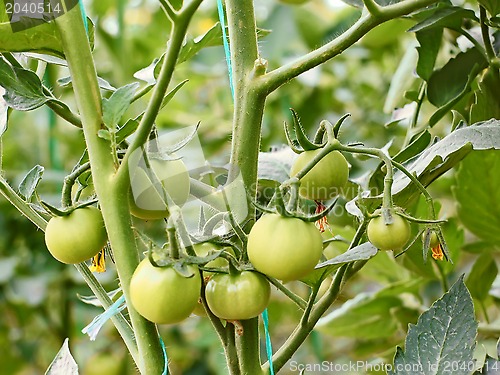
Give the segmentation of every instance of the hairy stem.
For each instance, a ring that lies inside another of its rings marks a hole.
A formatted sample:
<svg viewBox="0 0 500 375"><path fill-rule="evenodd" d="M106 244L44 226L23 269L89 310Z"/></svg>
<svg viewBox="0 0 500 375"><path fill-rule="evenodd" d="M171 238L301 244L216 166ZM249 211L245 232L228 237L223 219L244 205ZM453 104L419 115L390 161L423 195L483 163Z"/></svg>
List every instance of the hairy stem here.
<svg viewBox="0 0 500 375"><path fill-rule="evenodd" d="M131 153L144 144L148 139L162 105L163 100L173 75L179 53L191 18L203 0L194 0L179 12L176 16L172 28L167 49L157 82L154 88L149 102L145 112L139 124L133 141L128 149L118 172L122 179L128 180L128 159Z"/></svg>
<svg viewBox="0 0 500 375"><path fill-rule="evenodd" d="M76 102L80 111L84 134L89 156L95 189L98 196L112 249L121 286L126 300L139 352L139 360L137 364L142 374L159 374L163 371L164 363L163 354L156 326L142 317L133 307L130 301L129 288L132 275L139 262L139 256L128 208L127 190L128 185L118 181L115 177L115 166L112 158L110 144L98 136L98 131L103 128L102 119L101 97L94 63L79 7L75 7L62 16L55 19L55 23L59 33L72 79Z"/></svg>

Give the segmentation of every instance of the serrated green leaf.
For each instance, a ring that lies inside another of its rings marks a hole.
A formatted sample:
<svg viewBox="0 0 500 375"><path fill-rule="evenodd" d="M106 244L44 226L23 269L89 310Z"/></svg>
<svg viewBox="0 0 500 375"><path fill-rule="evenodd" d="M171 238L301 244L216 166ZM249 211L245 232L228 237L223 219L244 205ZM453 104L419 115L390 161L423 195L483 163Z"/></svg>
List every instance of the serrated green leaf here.
<svg viewBox="0 0 500 375"><path fill-rule="evenodd" d="M129 136L135 132L144 114L144 112L133 119L130 119L121 127L117 130L116 137L116 141L118 145L125 140ZM184 80L178 84L170 91L166 94L162 101L161 108L167 105L170 101L175 95L189 80Z"/></svg>
<svg viewBox="0 0 500 375"><path fill-rule="evenodd" d="M3 97L8 106L18 110L25 111L35 109L46 103L50 98L43 93L41 81L34 72L21 68L12 66L2 57L0 57L0 84L5 90Z"/></svg>
<svg viewBox="0 0 500 375"><path fill-rule="evenodd" d="M59 33L53 21L40 24L36 24L36 26L27 28L25 27L21 30L14 32L8 18L5 13L5 6L0 7L0 52L31 52L52 55L63 59L65 58L61 41L59 37ZM89 43L93 49L94 44L94 25L91 19L87 17Z"/></svg>
<svg viewBox="0 0 500 375"><path fill-rule="evenodd" d="M26 175L21 182L18 189L21 196L27 201L29 201L35 192L36 188L42 177L44 172L44 167L37 165L31 169Z"/></svg>
<svg viewBox="0 0 500 375"><path fill-rule="evenodd" d="M477 150L500 149L500 120L492 119L492 120L457 129L441 140L435 143L418 156L405 163L405 166L410 173L415 173L421 182L426 186L439 176L454 166L466 156L472 149ZM410 181L408 177L398 170L394 176L394 180L392 191L393 195L399 194L410 185ZM402 201L409 198L406 193L406 196L399 197Z"/></svg>
<svg viewBox="0 0 500 375"><path fill-rule="evenodd" d="M486 253L483 253L475 262L465 282L473 298L480 300L484 300L488 295L490 289L498 273L498 267L490 252Z"/></svg>
<svg viewBox="0 0 500 375"><path fill-rule="evenodd" d="M480 151L474 152L467 158L463 161L456 175L456 185L453 190L453 193L457 202L458 215L463 224L472 232L479 237L491 243L496 244L500 243L500 207L498 203L500 200L500 190L498 188L500 181L500 175L494 171L500 171L500 151L495 150L493 151ZM500 143L498 136L495 142Z"/></svg>
<svg viewBox="0 0 500 375"><path fill-rule="evenodd" d="M479 21L472 10L465 9L461 7L455 7L451 6L442 8L444 7L439 8L429 17L412 27L409 31L414 32L436 28L443 28L443 27L455 29L461 27L464 18Z"/></svg>
<svg viewBox="0 0 500 375"><path fill-rule="evenodd" d="M498 69L490 67L485 72L479 83L478 88L475 92L475 103L471 106L470 117L470 122L473 123L487 120L493 118L500 119L500 97L499 93L500 83L500 79L498 75Z"/></svg>
<svg viewBox="0 0 500 375"><path fill-rule="evenodd" d="M416 71L419 76L426 81L428 81L433 72L436 60L442 42L443 28L433 28L435 29L423 30L416 32L416 37L420 45L417 49L419 56Z"/></svg>
<svg viewBox="0 0 500 375"><path fill-rule="evenodd" d="M191 58L196 54L202 49L206 47L220 45L222 44L222 31L219 23L217 23L209 29L206 33L196 38L192 39L186 39L181 49L177 60L177 64L180 64Z"/></svg>
<svg viewBox="0 0 500 375"><path fill-rule="evenodd" d="M475 319L472 299L461 277L448 291L425 312L420 316L416 325L411 325L406 338L404 351L398 347L396 352L392 374L404 375L431 374L438 374L469 375L474 366L473 355L478 324Z"/></svg>
<svg viewBox="0 0 500 375"><path fill-rule="evenodd" d="M437 107L441 107L453 101L460 96L471 82L471 72L475 73L473 78L482 70L487 67L487 63L480 51L475 48L472 48L467 51L459 53L456 57L450 60L440 69L433 72L428 81L427 96L430 102Z"/></svg>
<svg viewBox="0 0 500 375"><path fill-rule="evenodd" d="M103 121L106 126L110 129L116 128L121 118L126 111L129 107L132 100L139 86L139 83L135 82L134 83L126 85L117 89L111 96L109 99L103 98Z"/></svg>
<svg viewBox="0 0 500 375"><path fill-rule="evenodd" d="M388 296L380 297L364 293L360 293L354 298L346 302L339 308L320 319L316 325L315 329L322 333L338 337L353 337L367 340L387 337L392 335L397 331L398 327L396 319L391 315L390 311L402 305L401 299L393 296Z"/></svg>
<svg viewBox="0 0 500 375"><path fill-rule="evenodd" d="M321 263L316 266L314 270L305 277L299 280L311 286L315 285L344 264L360 260L368 260L377 254L378 250L370 242L366 242L353 248L340 255Z"/></svg>
<svg viewBox="0 0 500 375"><path fill-rule="evenodd" d="M494 17L499 14L500 14L500 1L496 0L478 0L479 3L488 10L489 14L493 17Z"/></svg>
<svg viewBox="0 0 500 375"><path fill-rule="evenodd" d="M78 366L71 353L69 349L68 338L66 338L61 348L45 373L45 375L62 375L60 374L69 375L79 375Z"/></svg>
<svg viewBox="0 0 500 375"><path fill-rule="evenodd" d="M100 77L98 77L98 83L100 88L109 91L113 91L117 90L116 88L112 86L109 82L104 79ZM71 76L61 78L57 80L57 82L61 87L72 87L72 81Z"/></svg>

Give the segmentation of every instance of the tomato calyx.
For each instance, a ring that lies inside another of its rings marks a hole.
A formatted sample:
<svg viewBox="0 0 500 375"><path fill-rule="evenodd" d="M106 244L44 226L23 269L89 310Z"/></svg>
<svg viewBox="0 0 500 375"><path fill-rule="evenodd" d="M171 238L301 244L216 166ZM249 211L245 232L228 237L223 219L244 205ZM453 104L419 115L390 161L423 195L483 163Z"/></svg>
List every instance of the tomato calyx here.
<svg viewBox="0 0 500 375"><path fill-rule="evenodd" d="M346 119L351 115L349 114L345 114L339 119L335 125L332 125L329 121L325 120L321 121L313 141L309 139L301 123L300 118L294 109L290 108L292 115L293 123L293 127L286 122L284 123L285 133L289 146L294 152L299 154L306 151L312 151L320 149L324 147L328 144L333 144L338 141L336 140L341 126ZM326 139L325 141L325 135L327 135Z"/></svg>
<svg viewBox="0 0 500 375"><path fill-rule="evenodd" d="M44 201L40 201L41 206L50 214L54 217L60 217L69 216L71 213L80 208L83 208L91 206L98 202L98 201L94 199L95 200L91 200L84 202L82 202L72 206L62 208L58 208Z"/></svg>
<svg viewBox="0 0 500 375"><path fill-rule="evenodd" d="M449 251L441 229L439 226L432 226L427 228L422 232L423 254L424 262L426 261L428 256L429 250L431 250L431 257L435 260L445 260L453 263L449 255Z"/></svg>
<svg viewBox="0 0 500 375"><path fill-rule="evenodd" d="M279 187L275 192L274 203L275 203L274 207L268 207L261 204L257 202L249 197L251 204L255 207L260 211L264 213L271 214L278 214L284 217L294 218L298 218L304 221L309 222L316 222L326 217L336 204L338 200L338 196L334 198L332 202L322 210L318 212L313 215L303 215L297 211L293 204L290 210L284 200L282 191Z"/></svg>

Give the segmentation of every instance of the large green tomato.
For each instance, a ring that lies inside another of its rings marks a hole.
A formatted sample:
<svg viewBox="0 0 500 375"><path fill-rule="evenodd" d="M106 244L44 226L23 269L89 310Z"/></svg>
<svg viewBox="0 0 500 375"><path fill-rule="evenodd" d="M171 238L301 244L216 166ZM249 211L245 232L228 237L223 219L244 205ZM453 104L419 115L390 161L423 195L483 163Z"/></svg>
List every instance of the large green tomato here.
<svg viewBox="0 0 500 375"><path fill-rule="evenodd" d="M406 219L394 212L392 214L394 223L386 225L382 216L376 217L370 220L367 229L368 240L376 247L381 250L401 250L408 241L410 237L411 233L410 225Z"/></svg>
<svg viewBox="0 0 500 375"><path fill-rule="evenodd" d="M254 266L256 270L272 277L285 281L297 280L311 272L318 262L322 254L322 236L313 223L306 222L300 219L283 217L277 214L266 214L259 219L252 228L249 234L247 246L247 251L249 259Z"/></svg>
<svg viewBox="0 0 500 375"><path fill-rule="evenodd" d="M270 286L265 277L255 272L249 271L244 271L236 275L226 274L220 274L214 275L206 285L205 293L208 306L213 313L219 318L229 320L242 320L254 318L264 311L269 302L270 296Z"/></svg>
<svg viewBox="0 0 500 375"><path fill-rule="evenodd" d="M171 267L154 267L147 257L137 267L131 279L130 286L130 295L133 306L142 316L151 321L158 324L170 324L177 323L187 318L193 311L200 297L201 279L197 267L193 266L188 266L189 270L194 274L189 278L181 276Z"/></svg>
<svg viewBox="0 0 500 375"><path fill-rule="evenodd" d="M94 207L85 207L76 209L67 216L55 217L51 218L47 225L45 233L45 242L48 249L52 256L63 263L70 264L80 263L93 257L106 245L107 239L107 235L102 215L100 210Z"/></svg>
<svg viewBox="0 0 500 375"><path fill-rule="evenodd" d="M169 216L169 211L168 206L173 203L177 205L183 205L187 200L190 193L190 184L188 171L183 161L179 159L175 160L164 160L150 159L150 164L151 168L148 172L144 169L138 167L132 172L130 200L130 209L132 214L137 217L146 220L152 220L165 218Z"/></svg>
<svg viewBox="0 0 500 375"><path fill-rule="evenodd" d="M300 195L308 199L315 200L328 200L340 194L342 188L347 184L349 172L349 167L347 162L343 155L338 151L332 151L324 157L308 172L300 179L300 186L299 191ZM306 151L299 155L292 166L290 174L293 177L308 164L317 154L321 152L321 148L320 150Z"/></svg>

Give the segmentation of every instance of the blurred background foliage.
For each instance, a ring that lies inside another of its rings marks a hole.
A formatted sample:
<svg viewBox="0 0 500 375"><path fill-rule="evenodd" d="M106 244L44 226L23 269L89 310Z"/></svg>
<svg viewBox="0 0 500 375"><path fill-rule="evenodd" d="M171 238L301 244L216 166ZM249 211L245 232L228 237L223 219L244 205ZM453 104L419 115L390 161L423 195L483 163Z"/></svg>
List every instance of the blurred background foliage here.
<svg viewBox="0 0 500 375"><path fill-rule="evenodd" d="M474 167L487 158L490 170L498 170L498 151L463 162L459 173L449 172L431 185L430 191L437 199L441 217L450 219L443 229L455 263L422 262L420 241L404 255L396 259L390 253L380 252L346 288L336 306L348 301L335 315L324 319L293 359L299 363L362 361L391 363L395 346L402 343L409 323L415 323L418 315L443 293L443 286L465 271L475 299L477 315L481 323L494 322L499 316L500 281L496 280L496 256L498 249L498 225L496 237L469 218L479 206L489 207L490 224L499 223L498 200L494 212L472 182L483 181L493 195L498 189L498 173L494 176ZM74 268L57 263L46 250L42 235L0 197L0 348L2 363L0 374L30 375L43 373L66 337L83 374L134 374L135 370L114 328L109 322L94 342L80 332L102 309L81 302L77 296L91 294ZM407 20L396 20L375 29L354 46L333 60L304 74L273 93L267 101L262 134L262 152L285 144L282 122L291 120L289 107L298 112L306 129L312 131L323 118L334 122L347 111L352 115L341 131L341 140L386 148L394 155L406 138L406 121L393 121L393 110L409 103L404 97L405 91L417 91L420 82L414 73L417 59L415 34L405 32L414 22ZM148 66L163 53L170 25L156 0L86 0L85 7L96 28L95 59L99 75L116 88L135 81L134 73ZM224 165L229 159L232 105L223 48L219 45L203 49L191 59L178 65L173 84L190 79L157 119L159 130L189 126L200 122L199 135L206 158L215 164ZM37 192L45 201L58 205L63 177L73 168L85 150L81 131L56 118L45 106L30 112L13 112L9 120L9 128L2 138L2 167L12 186L17 187L25 173L38 163L46 168ZM325 43L345 31L359 16L359 10L328 0L312 0L301 5L290 5L273 0L255 0L256 16L261 35L259 47L271 70ZM161 327L173 374L224 374L225 366L221 347L206 318L194 316L178 327ZM298 310L280 294L275 293L269 309L271 333L275 349L285 340L299 319ZM192 22L189 33L192 38L202 35L218 22L215 0L206 0ZM58 79L68 76L67 68L50 64L44 82L75 110L70 90L58 84ZM349 239L354 235L353 219L341 209L329 217L333 233ZM377 168L375 161L349 157L352 178L361 177ZM494 350L498 329L491 323L481 333L477 352ZM457 35L445 33L442 51L438 57L439 67L460 47ZM117 288L113 262L108 258L106 274L97 275L108 291ZM443 136L452 129L453 117L447 116L431 129L432 135ZM137 222L137 228L157 235L158 241L163 241L158 224ZM329 258L346 250L346 244L334 241L324 253ZM435 109L424 102L419 123L424 125ZM129 117L136 116L144 107L148 95L129 108ZM298 283L290 286L306 296L309 289ZM425 211L423 199L414 207L414 214ZM397 81L392 80L397 71L401 75ZM292 373L286 365L282 373Z"/></svg>

